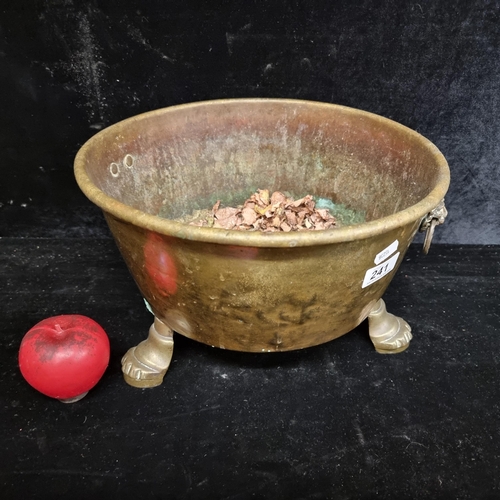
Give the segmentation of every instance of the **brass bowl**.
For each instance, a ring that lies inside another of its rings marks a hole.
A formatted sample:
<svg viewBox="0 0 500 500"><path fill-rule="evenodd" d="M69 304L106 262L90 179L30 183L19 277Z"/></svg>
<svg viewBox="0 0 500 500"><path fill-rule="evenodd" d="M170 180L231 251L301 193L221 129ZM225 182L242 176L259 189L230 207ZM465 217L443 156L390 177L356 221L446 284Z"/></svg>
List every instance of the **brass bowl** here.
<svg viewBox="0 0 500 500"><path fill-rule="evenodd" d="M325 103L280 99L231 99L188 104L152 111L117 123L96 134L77 153L74 172L81 190L102 209L118 246L138 286L156 317L148 342L124 361L126 378L132 385L147 386L159 384L153 366L171 329L190 338L216 347L249 352L285 351L321 344L347 333L380 308L382 296L417 231L424 225L434 227L436 208L440 206L449 185L449 170L445 158L431 142L403 125L367 112ZM210 201L210 197L252 192L256 187L325 197L365 213L367 222L329 230L286 233L247 232L191 226L157 216L160 210L175 219ZM407 346L394 343L378 344L378 351L396 352Z"/></svg>

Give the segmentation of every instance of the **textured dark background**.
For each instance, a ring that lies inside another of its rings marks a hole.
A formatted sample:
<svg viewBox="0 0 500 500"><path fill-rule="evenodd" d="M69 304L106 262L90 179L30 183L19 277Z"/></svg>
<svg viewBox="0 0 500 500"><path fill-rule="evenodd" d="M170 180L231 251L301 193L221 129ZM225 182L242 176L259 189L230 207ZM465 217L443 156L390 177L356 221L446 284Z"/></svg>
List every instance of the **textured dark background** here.
<svg viewBox="0 0 500 500"><path fill-rule="evenodd" d="M500 200L500 1L327 1L144 1L0 0L0 499L57 498L182 499L417 499L500 499L500 305L500 246ZM302 98L337 103L379 113L419 131L439 147L450 163L453 181L446 201L451 215L436 232L436 243L425 259L413 245L384 297L389 310L410 322L415 337L407 351L392 357L375 354L364 323L340 339L309 349L276 355L235 353L211 348L176 334L174 359L162 387L140 391L123 383L119 360L128 348L145 338L151 319L98 210L79 192L71 169L77 149L98 130L119 120L155 108L197 100L245 96ZM16 362L23 333L43 318L69 312L89 315L104 327L111 340L111 363L101 382L80 402L66 406L35 391L22 378Z"/></svg>
<svg viewBox="0 0 500 500"><path fill-rule="evenodd" d="M342 104L381 114L419 131L438 146L450 162L453 182L447 198L450 215L447 224L437 232L436 242L500 244L499 218L500 208L500 129L500 2L483 0L439 1L284 1L165 1L93 0L82 2L67 0L1 2L0 16L0 236L108 236L99 212L84 199L72 178L72 160L80 145L99 129L137 113L179 103L216 98L254 96L310 99Z"/></svg>

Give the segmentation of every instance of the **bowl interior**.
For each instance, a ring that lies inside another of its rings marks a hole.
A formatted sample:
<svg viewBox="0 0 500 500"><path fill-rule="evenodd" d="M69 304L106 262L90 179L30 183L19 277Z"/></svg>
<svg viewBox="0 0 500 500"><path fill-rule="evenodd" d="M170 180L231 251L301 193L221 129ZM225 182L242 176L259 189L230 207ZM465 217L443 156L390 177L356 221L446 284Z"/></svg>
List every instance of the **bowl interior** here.
<svg viewBox="0 0 500 500"><path fill-rule="evenodd" d="M436 148L419 134L390 120L349 108L319 103L283 100L227 100L172 107L131 118L106 129L92 138L82 158L87 176L94 185L108 196L126 205L151 215L163 214L169 218L177 218L200 208L210 208L217 198L236 205L258 188L285 191L297 196L308 194L331 199L335 202L364 213L367 222L394 214L418 203L434 189L443 173Z"/></svg>

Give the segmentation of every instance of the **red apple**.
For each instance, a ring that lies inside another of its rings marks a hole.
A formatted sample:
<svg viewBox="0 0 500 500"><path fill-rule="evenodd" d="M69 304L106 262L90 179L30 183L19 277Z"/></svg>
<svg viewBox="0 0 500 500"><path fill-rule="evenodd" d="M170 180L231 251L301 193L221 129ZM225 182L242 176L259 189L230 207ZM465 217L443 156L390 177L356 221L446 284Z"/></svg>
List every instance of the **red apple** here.
<svg viewBox="0 0 500 500"><path fill-rule="evenodd" d="M19 352L19 364L22 375L30 385L45 395L67 402L72 402L82 398L92 388L97 384L108 366L110 354L109 340L103 328L93 320L85 316L79 315L60 315L48 318L38 323L27 332L22 341Z"/></svg>

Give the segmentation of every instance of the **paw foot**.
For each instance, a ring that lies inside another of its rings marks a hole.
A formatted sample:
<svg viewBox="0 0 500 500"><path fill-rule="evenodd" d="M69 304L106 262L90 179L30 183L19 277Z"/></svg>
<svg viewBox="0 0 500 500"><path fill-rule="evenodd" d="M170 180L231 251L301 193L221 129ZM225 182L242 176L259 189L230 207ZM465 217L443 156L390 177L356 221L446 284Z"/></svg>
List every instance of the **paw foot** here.
<svg viewBox="0 0 500 500"><path fill-rule="evenodd" d="M387 312L384 301L380 299L371 312L368 317L369 323L369 334L376 351L382 354L394 354L402 352L408 347L412 337L411 328L407 322L401 318Z"/></svg>
<svg viewBox="0 0 500 500"><path fill-rule="evenodd" d="M407 349L412 339L411 328L408 323L401 318L395 317L398 322L398 329L391 337L378 339L372 337L372 341L377 352L383 354L394 354L402 352Z"/></svg>
<svg viewBox="0 0 500 500"><path fill-rule="evenodd" d="M149 388L161 385L167 369L159 369L156 367L150 366L138 358L136 354L136 350L138 346L132 348L122 357L122 370L125 381L131 386L141 388Z"/></svg>

